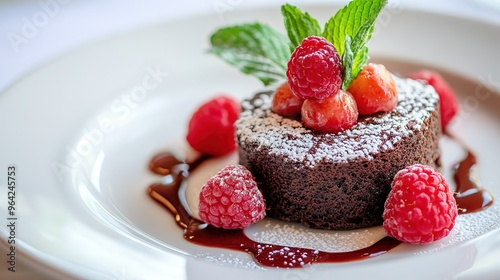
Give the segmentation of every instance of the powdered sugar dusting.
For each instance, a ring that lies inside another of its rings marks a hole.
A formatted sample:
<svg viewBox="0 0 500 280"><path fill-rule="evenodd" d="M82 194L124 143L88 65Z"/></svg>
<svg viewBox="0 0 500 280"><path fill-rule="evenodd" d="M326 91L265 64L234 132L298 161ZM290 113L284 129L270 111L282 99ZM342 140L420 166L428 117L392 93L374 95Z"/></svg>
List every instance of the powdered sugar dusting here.
<svg viewBox="0 0 500 280"><path fill-rule="evenodd" d="M482 211L458 216L454 227L449 236L443 239L428 245L420 250L414 252L414 254L424 254L436 251L449 246L460 244L478 237L484 234L500 227L500 207L497 203Z"/></svg>
<svg viewBox="0 0 500 280"><path fill-rule="evenodd" d="M381 227L377 227L347 231L320 230L308 228L300 224L292 223L271 219L266 219L254 225L253 227L246 229L245 233L252 239L259 242L284 246L297 247L319 250L327 252L345 252L352 251L370 246L386 235Z"/></svg>
<svg viewBox="0 0 500 280"><path fill-rule="evenodd" d="M271 97L267 94L260 94L251 100L243 102L243 111L236 123L236 133L240 140L240 144L256 146L260 149L266 149L268 153L282 155L287 159L312 167L321 162L346 162L362 159L370 160L381 151L391 150L402 138L416 133L435 110L439 97L431 86L426 85L414 80L394 77L398 90L399 102L396 108L390 112L362 118L350 129L337 134L317 133L303 127L300 121L282 117L271 111Z"/></svg>

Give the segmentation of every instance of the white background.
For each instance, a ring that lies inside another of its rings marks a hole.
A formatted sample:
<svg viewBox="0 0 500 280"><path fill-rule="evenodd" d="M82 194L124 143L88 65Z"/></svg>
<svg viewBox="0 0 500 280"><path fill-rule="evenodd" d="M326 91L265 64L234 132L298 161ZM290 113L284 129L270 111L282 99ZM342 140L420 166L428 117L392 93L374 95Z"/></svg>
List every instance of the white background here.
<svg viewBox="0 0 500 280"><path fill-rule="evenodd" d="M257 6L278 6L286 1L244 0L193 0L189 1L159 0L125 1L113 0L36 0L0 0L0 93L21 78L52 60L97 41L161 22L200 13L211 14L215 17L220 17L223 26L222 13L238 9L246 9ZM443 11L468 17L497 22L500 26L500 0L395 0L404 7ZM7 273L4 261L0 261L0 279L35 279L33 273L25 266L16 273ZM307 1L288 1L294 3Z"/></svg>
<svg viewBox="0 0 500 280"><path fill-rule="evenodd" d="M214 17L219 17L223 13L238 9L247 9L255 6L270 5L278 5L287 1L267 0L191 0L185 1L163 0L143 0L139 1L125 0L7 0L0 0L0 92L18 79L51 60L93 42L118 34L157 23L199 13L212 13ZM500 0L393 0L389 2L422 9L434 9L467 16L500 22ZM317 2L339 2L339 0L313 0L306 3ZM294 3L307 1L288 1ZM223 16L220 23L223 24Z"/></svg>

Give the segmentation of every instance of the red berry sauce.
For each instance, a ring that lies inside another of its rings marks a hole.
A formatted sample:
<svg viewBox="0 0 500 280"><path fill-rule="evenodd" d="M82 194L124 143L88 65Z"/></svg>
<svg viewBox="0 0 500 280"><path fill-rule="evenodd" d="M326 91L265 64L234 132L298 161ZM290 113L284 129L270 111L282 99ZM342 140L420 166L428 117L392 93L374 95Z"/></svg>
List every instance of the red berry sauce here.
<svg viewBox="0 0 500 280"><path fill-rule="evenodd" d="M248 238L241 229L231 230L216 228L206 224L190 216L182 204L179 197L179 190L183 182L188 176L188 170L193 171L205 158L201 158L192 163L188 164L169 153L161 153L153 158L150 163L150 169L157 174L171 176L171 184L159 183L153 184L148 190L149 194L156 200L162 204L173 214L178 225L185 230L184 237L187 241L206 246L237 250L251 254L258 263L265 266L288 268L302 267L308 264L326 262L342 262L365 259L383 254L400 244L401 242L390 237L385 237L369 247L349 252L326 252L310 249L276 245L257 242Z"/></svg>
<svg viewBox="0 0 500 280"><path fill-rule="evenodd" d="M493 196L487 191L480 187L480 184L475 173L477 169L476 162L477 160L475 156L468 148L465 144L448 133L445 134L459 143L463 149L467 151L467 156L453 167L454 173L454 180L456 185L456 189L454 195L457 205L459 213L460 214L472 213L480 211L492 205L494 200Z"/></svg>
<svg viewBox="0 0 500 280"><path fill-rule="evenodd" d="M187 163L168 152L164 152L153 157L149 165L150 170L157 174L171 178L152 185L147 189L150 196L169 210L180 228L184 230L184 240L201 245L235 250L250 253L259 264L265 266L287 268L299 268L312 263L328 263L354 261L379 256L398 246L402 242L387 236L368 247L353 251L345 252L327 252L310 249L269 244L254 241L248 238L242 229L230 230L216 228L194 218L190 215L181 202L179 195L180 187L189 175L193 171L204 161L208 158L203 156L191 163ZM460 214L475 212L485 209L493 203L493 197L486 191L478 187L478 183L470 175L476 162L475 155L463 144L469 155L454 168L456 188L455 195Z"/></svg>

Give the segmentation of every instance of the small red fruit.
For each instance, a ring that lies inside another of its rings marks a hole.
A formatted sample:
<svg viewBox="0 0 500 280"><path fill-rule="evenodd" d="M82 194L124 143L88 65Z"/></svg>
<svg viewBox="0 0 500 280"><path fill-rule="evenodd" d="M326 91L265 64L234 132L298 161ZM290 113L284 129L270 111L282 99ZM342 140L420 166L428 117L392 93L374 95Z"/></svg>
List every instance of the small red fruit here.
<svg viewBox="0 0 500 280"><path fill-rule="evenodd" d="M277 88L274 94L272 102L272 110L273 112L282 116L297 116L301 114L301 110L304 100L294 95L291 90L287 81Z"/></svg>
<svg viewBox="0 0 500 280"><path fill-rule="evenodd" d="M426 81L430 85L434 87L440 98L441 124L443 132L446 129L447 125L451 119L455 116L458 111L459 105L455 94L451 87L439 73L428 70L422 70L412 74L409 77L413 79L417 79Z"/></svg>
<svg viewBox="0 0 500 280"><path fill-rule="evenodd" d="M221 96L213 99L207 102L197 109L190 119L186 139L192 148L203 154L215 156L221 156L229 153L235 150L237 146L235 138L235 131L234 124L241 110L239 103L229 97Z"/></svg>
<svg viewBox="0 0 500 280"><path fill-rule="evenodd" d="M353 96L356 101L360 115L368 115L380 112L388 112L392 110L397 106L398 100L397 87L391 74L382 64L377 64L369 63L363 67L363 69L347 90L353 95Z"/></svg>
<svg viewBox="0 0 500 280"><path fill-rule="evenodd" d="M315 36L311 36L304 39L301 44L294 50L288 63L288 67L286 73L291 90L296 96L302 99L324 99L331 95L336 94L341 87L343 73L341 60L334 46L324 38Z"/></svg>
<svg viewBox="0 0 500 280"><path fill-rule="evenodd" d="M340 132L349 129L357 122L358 114L358 110L355 101L350 93L339 89L338 93L322 100L312 99L305 100L302 109L302 122L304 126L310 129L323 132L332 133Z"/></svg>
<svg viewBox="0 0 500 280"><path fill-rule="evenodd" d="M454 226L458 211L455 199L446 182L442 175L429 166L416 164L399 171L394 177L389 195L385 203L385 208L383 214L383 227L388 235L404 242L415 244L429 243L438 240L447 236Z"/></svg>
<svg viewBox="0 0 500 280"><path fill-rule="evenodd" d="M265 217L265 204L263 196L259 189L251 173L243 165L229 165L224 168L206 182L201 191L199 196L200 200L199 205L199 216L203 221L216 227L227 229L232 229L245 228L262 219Z"/></svg>

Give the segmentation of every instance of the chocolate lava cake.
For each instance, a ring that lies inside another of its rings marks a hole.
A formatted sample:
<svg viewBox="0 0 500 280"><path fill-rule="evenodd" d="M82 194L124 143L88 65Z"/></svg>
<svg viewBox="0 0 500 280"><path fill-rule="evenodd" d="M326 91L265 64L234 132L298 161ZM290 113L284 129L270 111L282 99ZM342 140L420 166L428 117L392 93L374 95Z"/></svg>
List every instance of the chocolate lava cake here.
<svg viewBox="0 0 500 280"><path fill-rule="evenodd" d="M439 141L441 134L439 103L439 98L434 89L415 80L394 77L397 86L399 99L397 107L392 111L360 118L352 128L343 132L333 134L317 132L304 128L300 121L280 116L271 111L271 93L259 93L242 104L243 111L236 122L236 135L239 147L239 161L253 173L266 200L268 216L287 221L298 222L312 228L345 230L381 225L385 200L390 190L393 177L399 170L416 163L428 165L438 169L440 165L440 152Z"/></svg>

